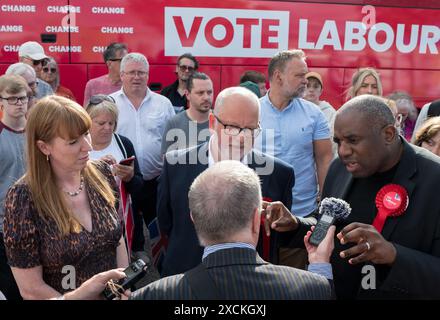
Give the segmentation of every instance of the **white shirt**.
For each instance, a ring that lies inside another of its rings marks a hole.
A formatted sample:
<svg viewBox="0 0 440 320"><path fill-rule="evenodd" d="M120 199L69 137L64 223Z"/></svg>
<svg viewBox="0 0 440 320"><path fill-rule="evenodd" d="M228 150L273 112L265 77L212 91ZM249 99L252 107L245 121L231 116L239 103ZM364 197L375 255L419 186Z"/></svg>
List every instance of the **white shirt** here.
<svg viewBox="0 0 440 320"><path fill-rule="evenodd" d="M212 154L211 147L212 149L212 143L214 143L212 138L210 138L208 144L208 166L209 168L213 166L216 162L213 157ZM247 166L248 166L249 161L248 157L252 156L251 155L251 151L253 150L251 150L247 153L246 153L240 161L243 164Z"/></svg>
<svg viewBox="0 0 440 320"><path fill-rule="evenodd" d="M118 145L114 135L112 135L111 143L105 148L101 150L92 150L89 154L90 159L93 160L98 160L107 155L110 155L114 157L117 163L118 163L125 158L124 157L121 150Z"/></svg>
<svg viewBox="0 0 440 320"><path fill-rule="evenodd" d="M161 150L161 146L162 138L166 123L175 113L172 105L168 98L153 92L149 89L139 108L135 108L122 89L110 95L115 99L119 112L117 128L118 133L128 138L132 141L138 160L141 172L144 180L150 180L160 175L162 169L163 161Z"/></svg>

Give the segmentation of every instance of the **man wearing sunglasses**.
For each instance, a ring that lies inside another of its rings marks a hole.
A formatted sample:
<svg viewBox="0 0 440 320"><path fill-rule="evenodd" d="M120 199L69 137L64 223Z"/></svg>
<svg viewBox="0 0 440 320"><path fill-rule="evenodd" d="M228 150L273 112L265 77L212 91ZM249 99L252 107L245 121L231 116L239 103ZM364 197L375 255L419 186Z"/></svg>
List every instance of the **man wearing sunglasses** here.
<svg viewBox="0 0 440 320"><path fill-rule="evenodd" d="M39 99L48 95L54 94L51 86L40 78L42 69L47 63L48 58L45 54L44 49L38 42L33 41L29 41L22 44L19 49L18 53L19 61L28 65L32 67L35 71L37 78L38 78L36 82L37 87L36 98Z"/></svg>
<svg viewBox="0 0 440 320"><path fill-rule="evenodd" d="M192 73L198 70L199 63L195 57L190 53L185 53L178 58L175 72L178 78L174 83L164 88L161 92L161 94L167 97L171 102L175 109L176 113L180 112L188 108L188 101L186 96L187 86L187 81Z"/></svg>
<svg viewBox="0 0 440 320"><path fill-rule="evenodd" d="M127 55L127 46L122 43L110 43L107 47L103 53L104 61L108 69L108 74L89 80L86 84L84 95L84 106L87 106L90 98L92 96L100 94L108 95L117 91L121 89L122 83L120 75L120 71L121 61L123 57Z"/></svg>

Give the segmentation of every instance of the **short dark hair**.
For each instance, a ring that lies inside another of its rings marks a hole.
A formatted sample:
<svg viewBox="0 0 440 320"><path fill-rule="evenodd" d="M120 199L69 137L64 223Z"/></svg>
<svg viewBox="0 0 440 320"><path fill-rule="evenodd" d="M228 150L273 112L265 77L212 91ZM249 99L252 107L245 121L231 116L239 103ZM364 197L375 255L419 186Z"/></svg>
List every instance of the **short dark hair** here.
<svg viewBox="0 0 440 320"><path fill-rule="evenodd" d="M104 62L106 62L115 57L117 52L121 50L127 50L127 46L125 45L126 44L113 42L114 43L109 44L103 53Z"/></svg>
<svg viewBox="0 0 440 320"><path fill-rule="evenodd" d="M177 65L179 65L181 60L185 58L188 59L192 60L194 63L194 70L198 70L199 64L195 56L194 56L190 53L185 53L178 57L177 61Z"/></svg>
<svg viewBox="0 0 440 320"><path fill-rule="evenodd" d="M194 86L194 79L205 80L210 80L210 78L207 74L200 72L195 72L191 74L186 82L188 92L190 92Z"/></svg>
<svg viewBox="0 0 440 320"><path fill-rule="evenodd" d="M240 78L240 83L245 83L243 82L250 81L256 83L261 83L266 82L266 78L264 74L260 72L252 70L248 70L243 73Z"/></svg>
<svg viewBox="0 0 440 320"><path fill-rule="evenodd" d="M395 122L395 118L390 108L386 103L385 99L381 97L372 95L361 95L351 99L342 106L338 111L339 115L340 114L347 112L353 113L357 116L362 116L368 125L374 132L378 132L384 127L388 125L393 125Z"/></svg>

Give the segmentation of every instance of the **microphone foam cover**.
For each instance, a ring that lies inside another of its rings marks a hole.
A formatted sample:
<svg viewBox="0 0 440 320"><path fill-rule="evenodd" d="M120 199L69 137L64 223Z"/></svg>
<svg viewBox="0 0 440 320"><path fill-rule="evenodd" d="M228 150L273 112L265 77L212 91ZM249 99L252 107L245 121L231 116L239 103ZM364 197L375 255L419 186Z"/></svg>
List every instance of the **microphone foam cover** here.
<svg viewBox="0 0 440 320"><path fill-rule="evenodd" d="M351 208L349 204L345 201L341 199L332 197L327 197L322 200L320 205L319 212L322 216L322 214L326 214L335 217L336 220L341 220L345 219L349 216L351 212Z"/></svg>

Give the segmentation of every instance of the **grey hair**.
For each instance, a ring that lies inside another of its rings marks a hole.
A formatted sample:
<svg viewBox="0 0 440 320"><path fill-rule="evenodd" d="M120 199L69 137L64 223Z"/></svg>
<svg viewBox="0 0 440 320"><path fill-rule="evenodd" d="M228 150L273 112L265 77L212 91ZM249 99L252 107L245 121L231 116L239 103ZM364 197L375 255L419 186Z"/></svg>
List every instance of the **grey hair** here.
<svg viewBox="0 0 440 320"><path fill-rule="evenodd" d="M289 50L281 51L274 55L269 63L268 70L268 74L269 80L272 80L274 74L276 70L283 72L287 63L288 62L292 59L295 58L302 59L306 60L306 56L303 51L298 49L293 49L295 50Z"/></svg>
<svg viewBox="0 0 440 320"><path fill-rule="evenodd" d="M143 54L135 52L131 52L133 53L129 53L125 56L124 57L121 62L120 69L121 72L124 71L125 67L126 64L131 61L143 64L146 68L148 71L149 67L149 63L147 59Z"/></svg>
<svg viewBox="0 0 440 320"><path fill-rule="evenodd" d="M370 126L373 131L378 131L388 125L395 125L395 118L390 108L387 104L385 99L381 97L373 95L366 94L352 98L347 102L338 110L338 114L342 114L348 112L354 112L358 116L362 116L368 126Z"/></svg>
<svg viewBox="0 0 440 320"><path fill-rule="evenodd" d="M251 91L243 87L230 87L221 91L218 95L216 99L214 111L215 109L217 114L221 109L224 103L225 99L233 95L238 94L247 97L255 103L258 107L259 110L260 108L260 102L258 97Z"/></svg>
<svg viewBox="0 0 440 320"><path fill-rule="evenodd" d="M192 184L188 195L189 199L189 206L199 240L201 244L205 246L209 244L218 243L230 240L232 236L248 227L252 220L255 209L261 210L262 196L259 177L254 171L238 161L225 160L217 163L198 176Z"/></svg>
<svg viewBox="0 0 440 320"><path fill-rule="evenodd" d="M34 76L32 77L36 77L36 73L34 69L30 66L27 64L21 62L10 65L5 72L6 75L19 75L21 76L27 73L30 73Z"/></svg>

